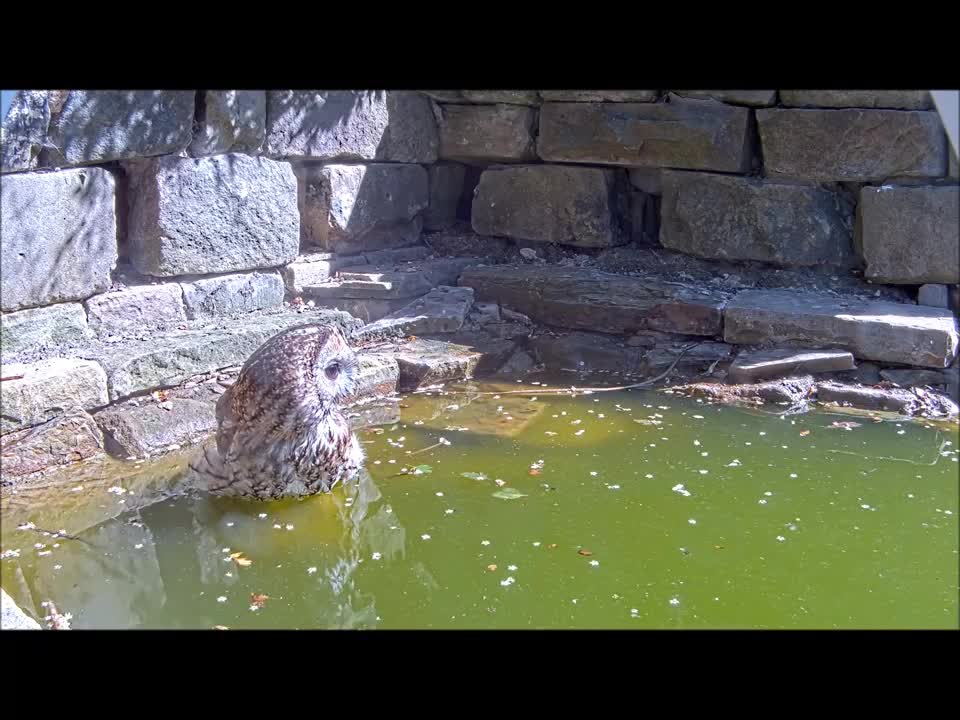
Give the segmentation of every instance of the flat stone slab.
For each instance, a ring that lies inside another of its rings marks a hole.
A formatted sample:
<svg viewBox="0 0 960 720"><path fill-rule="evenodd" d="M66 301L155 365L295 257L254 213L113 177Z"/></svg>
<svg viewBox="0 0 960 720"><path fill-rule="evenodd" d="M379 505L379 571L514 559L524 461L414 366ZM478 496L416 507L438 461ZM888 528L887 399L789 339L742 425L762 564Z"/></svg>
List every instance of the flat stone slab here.
<svg viewBox="0 0 960 720"><path fill-rule="evenodd" d="M5 432L42 423L57 415L72 411L78 408L86 410L105 405L108 401L107 377L102 366L90 360L55 358L28 364L11 364L0 367L0 377L9 378L0 382L0 403L2 410L0 417L0 429Z"/></svg>
<svg viewBox="0 0 960 720"><path fill-rule="evenodd" d="M131 261L138 272L155 276L170 276L230 272L274 267L294 261L300 246L300 223L297 180L290 163L234 153L196 159L167 156L128 164L130 205L128 235Z"/></svg>
<svg viewBox="0 0 960 720"><path fill-rule="evenodd" d="M951 384L950 369L944 370L933 370L909 368L893 368L879 370L882 379L903 387L944 386Z"/></svg>
<svg viewBox="0 0 960 720"><path fill-rule="evenodd" d="M546 103L541 107L537 151L542 159L549 162L569 162L614 165L630 167L666 167L740 173L749 170L751 159L748 130L751 112L748 108L726 105L708 100L695 100L672 96L670 103Z"/></svg>
<svg viewBox="0 0 960 720"><path fill-rule="evenodd" d="M879 187L865 187L861 190L858 214L860 219L859 234L863 255L866 262L865 277L877 283L902 283L906 284L939 283L953 284L960 283L960 189L956 186L899 187L886 185Z"/></svg>
<svg viewBox="0 0 960 720"><path fill-rule="evenodd" d="M697 99L711 99L726 103L756 107L772 106L776 103L777 95L777 90L676 90L672 92L680 96Z"/></svg>
<svg viewBox="0 0 960 720"><path fill-rule="evenodd" d="M345 91L276 90L267 92L267 112L265 154L276 157L320 160L328 162L384 161L388 162L429 164L436 161L438 145L436 123L429 99L418 92L373 90Z"/></svg>
<svg viewBox="0 0 960 720"><path fill-rule="evenodd" d="M947 171L947 141L938 112L852 109L835 110L767 108L756 111L766 175L772 178L790 178L823 182L840 181L862 182L879 181L892 177L943 177Z"/></svg>
<svg viewBox="0 0 960 720"><path fill-rule="evenodd" d="M103 455L103 436L92 417L84 411L77 410L55 417L37 426L5 434L0 439L0 452L4 456L0 467L4 481L11 481L56 467L69 465Z"/></svg>
<svg viewBox="0 0 960 720"><path fill-rule="evenodd" d="M422 335L457 332L462 327L473 304L473 289L464 287L439 286L403 308L364 328L361 332L365 334L390 336L391 335Z"/></svg>
<svg viewBox="0 0 960 720"><path fill-rule="evenodd" d="M217 396L212 394L207 401L192 398L172 397L164 401L156 401L151 398L135 405L129 402L114 405L96 413L94 417L105 437L108 450L114 455L122 458L155 455L171 449L171 446L186 447L203 441L216 430L215 408Z"/></svg>
<svg viewBox="0 0 960 720"><path fill-rule="evenodd" d="M87 318L91 329L99 335L118 334L135 331L142 332L164 328L184 322L187 318L184 307L183 294L179 285L175 283L162 283L164 284L135 286L95 296L86 301Z"/></svg>
<svg viewBox="0 0 960 720"><path fill-rule="evenodd" d="M674 392L691 397L699 397L721 403L739 403L756 404L771 403L796 406L806 403L816 389L815 381L812 376L795 376L789 378L758 383L730 384L719 382L706 382L683 385L672 388Z"/></svg>
<svg viewBox="0 0 960 720"><path fill-rule="evenodd" d="M956 407L948 398L941 396L920 397L913 392L899 388L879 388L844 385L837 383L820 383L817 387L817 400L823 403L833 403L865 410L897 412L906 415L914 415L922 413L928 415L956 415Z"/></svg>
<svg viewBox="0 0 960 720"><path fill-rule="evenodd" d="M419 297L440 285L455 285L463 269L478 262L478 258L440 258L432 260L413 261L400 264L366 265L343 267L336 272L336 280L318 285L303 286L301 293L319 300L345 299L375 299L390 300Z"/></svg>
<svg viewBox="0 0 960 720"><path fill-rule="evenodd" d="M781 349L740 353L729 368L727 379L734 383L750 383L798 374L803 375L812 373L853 370L855 365L852 353L845 351Z"/></svg>
<svg viewBox="0 0 960 720"><path fill-rule="evenodd" d="M708 173L662 171L662 222L659 240L664 247L703 258L727 260L752 260L784 266L831 266L853 267L859 264L852 245L852 202L846 210L835 194L818 187Z"/></svg>
<svg viewBox="0 0 960 720"><path fill-rule="evenodd" d="M947 310L899 303L843 298L824 293L802 293L779 290L748 290L740 293L727 304L724 319L724 341L735 344L809 345L848 350L857 358L925 367L942 368L949 366L958 352L958 334L956 318Z"/></svg>
<svg viewBox="0 0 960 720"><path fill-rule="evenodd" d="M206 90L202 94L203 119L195 133L189 149L190 154L195 157L230 152L259 153L265 140L266 104L266 92L262 90Z"/></svg>
<svg viewBox="0 0 960 720"><path fill-rule="evenodd" d="M871 108L913 110L927 110L935 108L929 91L925 90L780 90L781 103L786 107L856 108Z"/></svg>
<svg viewBox="0 0 960 720"><path fill-rule="evenodd" d="M518 240L554 243L583 247L605 247L625 244L629 239L629 234L621 221L628 211L626 190L629 186L626 172L619 170L544 164L540 165L504 166L485 170L481 176L472 203L472 227L478 234L509 237Z"/></svg>
<svg viewBox="0 0 960 720"><path fill-rule="evenodd" d="M721 333L724 299L716 294L697 290L682 284L646 280L586 269L570 269L558 266L486 266L466 269L461 276L460 285L474 288L478 299L495 301L545 324L572 329L618 334L650 329L689 335L717 335Z"/></svg>
<svg viewBox="0 0 960 720"><path fill-rule="evenodd" d="M481 357L481 353L475 352L464 346L435 340L418 339L407 343L388 353L397 360L400 374L398 388L401 392L413 391L417 388L471 377Z"/></svg>
<svg viewBox="0 0 960 720"><path fill-rule="evenodd" d="M180 283L187 315L191 319L214 318L224 316L233 316L281 306L284 298L285 286L280 273L273 271L230 274L198 279Z"/></svg>
<svg viewBox="0 0 960 720"><path fill-rule="evenodd" d="M535 109L518 105L457 105L450 104L441 106L439 113L439 158L464 162L517 162L530 161L536 159L535 140L537 113Z"/></svg>
<svg viewBox="0 0 960 720"><path fill-rule="evenodd" d="M382 354L366 353L358 352L359 365L355 391L345 403L354 403L389 396L396 392L400 373L396 359Z"/></svg>
<svg viewBox="0 0 960 720"><path fill-rule="evenodd" d="M176 386L194 376L241 364L265 341L281 330L300 324L327 323L336 324L349 337L361 323L357 319L337 310L315 310L308 313L283 313L272 315L252 316L225 329L191 330L154 336L149 343L129 342L101 348L97 354L107 372L111 400L117 400L143 391Z"/></svg>
<svg viewBox="0 0 960 720"><path fill-rule="evenodd" d="M78 303L62 303L44 307L33 308L5 314L0 317L0 342L4 355L8 357L23 351L45 347L81 344L92 335L83 307Z"/></svg>
<svg viewBox="0 0 960 720"><path fill-rule="evenodd" d="M4 312L60 302L84 299L109 288L111 271L117 263L117 224L115 190L116 182L110 171L99 168L84 168L50 173L27 173L5 176L0 184L0 223L3 239L0 249L0 279L3 289L0 307Z"/></svg>
<svg viewBox="0 0 960 720"><path fill-rule="evenodd" d="M543 101L548 102L654 102L658 96L658 90L540 90Z"/></svg>

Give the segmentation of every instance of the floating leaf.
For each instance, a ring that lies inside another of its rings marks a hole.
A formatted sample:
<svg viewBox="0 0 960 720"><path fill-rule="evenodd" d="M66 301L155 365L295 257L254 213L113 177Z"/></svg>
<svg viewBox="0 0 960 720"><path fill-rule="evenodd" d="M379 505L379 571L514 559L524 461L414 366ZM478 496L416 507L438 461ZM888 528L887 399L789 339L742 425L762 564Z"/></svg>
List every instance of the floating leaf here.
<svg viewBox="0 0 960 720"><path fill-rule="evenodd" d="M236 552L230 554L231 559L233 559L239 566L243 567L247 567L251 565L252 561L244 557L242 552Z"/></svg>
<svg viewBox="0 0 960 720"><path fill-rule="evenodd" d="M488 477L481 473L469 472L465 472L461 474L462 476L472 480L483 481Z"/></svg>
<svg viewBox="0 0 960 720"><path fill-rule="evenodd" d="M526 497L526 495L513 488L507 487L499 491L493 493L493 497L504 499L517 499L522 497Z"/></svg>
<svg viewBox="0 0 960 720"><path fill-rule="evenodd" d="M489 564L486 569L491 572L496 571L498 566L495 564Z"/></svg>
<svg viewBox="0 0 960 720"><path fill-rule="evenodd" d="M222 625L214 625L211 629L218 630L228 630L230 629L226 626Z"/></svg>
<svg viewBox="0 0 960 720"><path fill-rule="evenodd" d="M838 428L847 430L851 430L855 427L859 427L861 424L856 422L848 421L835 421L828 427L834 428Z"/></svg>
<svg viewBox="0 0 960 720"><path fill-rule="evenodd" d="M592 556L593 552L589 550L582 548L578 550L578 554L584 556Z"/></svg>
<svg viewBox="0 0 960 720"><path fill-rule="evenodd" d="M803 437L809 435L811 431L809 430L804 430L799 433L801 437Z"/></svg>
<svg viewBox="0 0 960 720"><path fill-rule="evenodd" d="M547 546L549 550L550 549L555 549L558 547L556 543L552 543Z"/></svg>
<svg viewBox="0 0 960 720"><path fill-rule="evenodd" d="M416 475L428 474L432 472L432 466L428 465L421 465L414 467L412 473Z"/></svg>
<svg viewBox="0 0 960 720"><path fill-rule="evenodd" d="M262 608L266 603L270 596L260 593L251 593L251 607Z"/></svg>
<svg viewBox="0 0 960 720"><path fill-rule="evenodd" d="M528 475L533 476L541 475L542 471L540 468L530 468L528 472Z"/></svg>

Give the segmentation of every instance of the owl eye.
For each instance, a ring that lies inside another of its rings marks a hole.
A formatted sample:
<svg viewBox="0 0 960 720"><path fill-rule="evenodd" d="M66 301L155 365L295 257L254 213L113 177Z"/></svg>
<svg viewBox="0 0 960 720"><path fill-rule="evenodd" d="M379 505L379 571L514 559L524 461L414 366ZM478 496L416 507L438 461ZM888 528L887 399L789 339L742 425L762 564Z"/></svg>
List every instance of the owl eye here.
<svg viewBox="0 0 960 720"><path fill-rule="evenodd" d="M341 371L341 365L337 362L333 362L325 368L324 372L327 378L332 381L336 380L339 375Z"/></svg>

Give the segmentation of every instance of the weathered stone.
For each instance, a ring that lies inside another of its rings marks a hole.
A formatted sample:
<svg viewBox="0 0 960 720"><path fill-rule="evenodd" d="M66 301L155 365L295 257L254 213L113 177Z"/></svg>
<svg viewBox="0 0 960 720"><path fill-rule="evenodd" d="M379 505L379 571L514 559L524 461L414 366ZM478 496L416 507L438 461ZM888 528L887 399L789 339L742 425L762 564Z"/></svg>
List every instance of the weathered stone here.
<svg viewBox="0 0 960 720"><path fill-rule="evenodd" d="M831 266L852 267L858 263L852 244L852 212L843 208L834 194L815 186L797 185L708 173L663 171L663 191L660 242L665 247L698 257L726 260L751 260L786 266Z"/></svg>
<svg viewBox="0 0 960 720"><path fill-rule="evenodd" d="M777 90L677 90L673 91L680 96L697 99L711 99L737 105L745 105L753 107L765 107L775 105L777 97Z"/></svg>
<svg viewBox="0 0 960 720"><path fill-rule="evenodd" d="M13 600L6 591L0 588L0 614L0 627L4 630L42 630L40 624L32 617L26 614Z"/></svg>
<svg viewBox="0 0 960 720"><path fill-rule="evenodd" d="M608 164L638 167L666 167L734 172L746 172L750 166L750 110L714 102L673 97L669 104L615 103L547 103L541 108L537 152L546 161Z"/></svg>
<svg viewBox="0 0 960 720"><path fill-rule="evenodd" d="M65 303L44 307L34 308L6 314L0 316L0 342L5 356L11 356L23 351L45 347L57 347L81 344L92 335L82 306L77 303Z"/></svg>
<svg viewBox="0 0 960 720"><path fill-rule="evenodd" d="M300 294L306 286L321 284L329 280L333 275L336 265L332 255L324 254L329 255L329 259L318 259L292 263L281 269L285 285L289 293ZM304 259L300 256L298 260Z"/></svg>
<svg viewBox="0 0 960 720"><path fill-rule="evenodd" d="M662 170L655 168L631 168L629 171L629 177L632 185L637 189L649 194L657 196L662 195Z"/></svg>
<svg viewBox="0 0 960 720"><path fill-rule="evenodd" d="M657 90L541 90L540 94L544 102L652 102L656 100L659 94Z"/></svg>
<svg viewBox="0 0 960 720"><path fill-rule="evenodd" d="M3 456L1 467L4 481L9 481L53 468L72 464L103 455L103 437L92 417L82 410L78 409L51 419L37 426L9 433L0 437L0 452Z"/></svg>
<svg viewBox="0 0 960 720"><path fill-rule="evenodd" d="M694 383L675 387L676 392L694 397L702 397L716 402L729 403L745 402L755 404L772 403L795 406L804 404L815 390L815 382L813 376L798 376L779 380L760 383L731 385L717 382Z"/></svg>
<svg viewBox="0 0 960 720"><path fill-rule="evenodd" d="M318 297L312 300L317 307L340 310L349 314L365 323L372 323L409 304L411 298L387 299L330 297ZM303 295L308 296L312 288L308 287Z"/></svg>
<svg viewBox="0 0 960 720"><path fill-rule="evenodd" d="M462 97L466 102L479 103L498 103L536 106L540 104L540 94L534 90L462 90Z"/></svg>
<svg viewBox="0 0 960 720"><path fill-rule="evenodd" d="M880 371L880 376L884 379L902 387L943 386L949 384L950 378L947 370L934 370L911 368L901 368L897 369L884 369Z"/></svg>
<svg viewBox="0 0 960 720"><path fill-rule="evenodd" d="M918 295L918 304L931 307L950 308L949 286L941 284L924 284L919 288Z"/></svg>
<svg viewBox="0 0 960 720"><path fill-rule="evenodd" d="M852 386L829 382L824 382L817 385L817 400L823 403L834 403L866 410L891 411L910 415L914 413L919 405L919 400L914 394L906 390L895 388L877 388Z"/></svg>
<svg viewBox="0 0 960 720"><path fill-rule="evenodd" d="M851 370L855 369L853 355L846 351L808 350L788 349L742 352L738 355L729 369L727 379L734 383L751 383L790 375Z"/></svg>
<svg viewBox="0 0 960 720"><path fill-rule="evenodd" d="M389 315L364 329L364 333L391 335L422 335L457 332L462 327L473 303L473 289L462 287L438 286L405 307Z"/></svg>
<svg viewBox="0 0 960 720"><path fill-rule="evenodd" d="M107 289L110 284L110 273L117 261L117 227L115 203L115 182L111 173L98 167L60 172L17 174L4 177L0 189L0 223L3 241L0 247L0 278L3 288L1 308L6 311L73 300L81 300Z"/></svg>
<svg viewBox="0 0 960 720"><path fill-rule="evenodd" d="M159 454L173 445L184 447L201 442L214 432L217 425L215 409L215 400L212 396L208 402L186 398L173 398L161 403L147 402L136 405L129 403L113 405L96 413L94 417L104 434L107 448L111 454L124 458Z"/></svg>
<svg viewBox="0 0 960 720"><path fill-rule="evenodd" d="M360 265L370 265L385 266L389 265L402 266L407 263L414 263L428 258L431 254L429 249L423 246L413 246L407 247L370 251L357 256L338 256L338 266L343 268L356 267Z"/></svg>
<svg viewBox="0 0 960 720"><path fill-rule="evenodd" d="M464 162L521 162L535 159L534 137L537 113L535 109L514 105L445 105L441 107L439 118L439 158Z"/></svg>
<svg viewBox="0 0 960 720"><path fill-rule="evenodd" d="M505 238L478 235L470 229L456 228L450 230L432 233L424 236L424 240L433 252L441 256L470 256L487 258L492 262L506 258L515 250L514 244Z"/></svg>
<svg viewBox="0 0 960 720"><path fill-rule="evenodd" d="M402 346L392 353L398 364L400 373L398 388L401 392L413 391L417 388L456 380L469 379L472 375L482 355L463 346L445 342L418 338Z"/></svg>
<svg viewBox="0 0 960 720"><path fill-rule="evenodd" d="M50 120L47 91L17 91L5 116L0 124L0 173L6 173L30 170L37 168L40 153L45 140Z"/></svg>
<svg viewBox="0 0 960 720"><path fill-rule="evenodd" d="M497 374L503 375L516 376L524 375L535 369L536 362L532 355L527 351L523 349L517 348L497 371Z"/></svg>
<svg viewBox="0 0 960 720"><path fill-rule="evenodd" d="M85 305L90 328L99 335L118 334L133 331L147 331L181 323L186 320L181 288L175 282L154 285L132 286L121 290L95 296L86 301Z"/></svg>
<svg viewBox="0 0 960 720"><path fill-rule="evenodd" d="M535 321L566 328L618 334L650 329L687 335L716 335L720 333L724 300L706 291L696 291L681 284L646 280L585 269L570 269L553 266L491 266L468 268L462 273L459 284L474 288L478 300L492 300L524 313Z"/></svg>
<svg viewBox="0 0 960 720"><path fill-rule="evenodd" d="M419 165L373 164L369 165L331 165L303 168L300 172L300 187L301 234L304 242L345 254L412 244L419 238L423 222L421 212L427 208L429 197L427 171Z"/></svg>
<svg viewBox="0 0 960 720"><path fill-rule="evenodd" d="M548 370L587 372L604 371L631 374L639 372L643 363L643 350L629 346L620 339L596 333L584 332L571 332L562 334L543 334L531 339L530 345L539 363L543 364Z"/></svg>
<svg viewBox="0 0 960 720"><path fill-rule="evenodd" d="M284 298L284 284L279 272L274 271L233 274L203 278L180 283L183 293L183 300L189 319L198 319L241 314L281 306Z"/></svg>
<svg viewBox="0 0 960 720"><path fill-rule="evenodd" d="M793 178L817 181L850 181L861 182L880 181L890 177L942 177L947 171L946 137L938 114L934 112L883 110L799 110L772 108L756 111L766 174L770 177Z"/></svg>
<svg viewBox="0 0 960 720"><path fill-rule="evenodd" d="M109 377L110 399L117 400L142 391L179 385L191 377L231 366L240 365L261 345L280 330L300 324L329 323L337 326L349 336L354 332L361 322L345 313L331 310L316 310L311 312L258 316L254 316L227 329L219 330L196 330L155 336L149 344L119 344L106 350L100 358Z"/></svg>
<svg viewBox="0 0 960 720"><path fill-rule="evenodd" d="M826 293L810 292L802 293L780 290L751 290L741 292L727 304L724 316L724 341L736 344L807 344L823 348L847 349L857 358L935 368L947 367L956 355L958 343L957 323L950 311L908 304L837 297Z"/></svg>
<svg viewBox="0 0 960 720"><path fill-rule="evenodd" d="M428 167L429 200L427 209L423 212L424 229L433 231L438 230L444 230L454 226L457 222L457 212L463 190L465 174L465 166L457 164L439 164Z"/></svg>
<svg viewBox="0 0 960 720"><path fill-rule="evenodd" d="M661 372L673 365L680 371L687 373L704 371L721 363L728 363L733 360L736 352L734 347L720 342L704 341L692 347L684 343L669 343L659 342L651 349L647 351L643 358L643 365L646 372L651 373Z"/></svg>
<svg viewBox="0 0 960 720"><path fill-rule="evenodd" d="M396 392L399 378L399 366L394 358L382 354L360 353L358 357L359 365L355 391L344 403L350 403L359 402L390 395Z"/></svg>
<svg viewBox="0 0 960 720"><path fill-rule="evenodd" d="M555 243L583 247L608 247L629 242L629 235L620 220L626 216L628 203L626 174L621 171L591 168L543 165L526 166L489 169L482 174L473 202L472 227L478 234L504 236L522 240Z"/></svg>
<svg viewBox="0 0 960 720"><path fill-rule="evenodd" d="M430 164L436 161L438 144L436 123L430 101L417 91L300 91L284 90L267 92L267 133L265 153L277 157L322 160L328 162L377 161Z"/></svg>
<svg viewBox="0 0 960 720"><path fill-rule="evenodd" d="M909 110L927 110L935 108L928 90L780 90L780 99L782 104L787 107L857 108L879 108Z"/></svg>
<svg viewBox="0 0 960 720"><path fill-rule="evenodd" d="M259 154L265 140L266 106L266 92L261 90L209 90L202 92L200 126L194 136L189 149L191 155L195 157L226 153Z"/></svg>
<svg viewBox="0 0 960 720"><path fill-rule="evenodd" d="M874 282L914 284L929 283L960 283L960 190L957 186L937 187L882 187L864 187L860 193L858 235L866 265L865 276Z"/></svg>
<svg viewBox="0 0 960 720"><path fill-rule="evenodd" d="M140 273L157 276L227 272L272 267L292 262L299 249L299 216L297 208L297 182L291 166L287 163L240 154L228 154L196 159L172 157L154 159L131 166L129 233L131 261Z"/></svg>
<svg viewBox="0 0 960 720"><path fill-rule="evenodd" d="M359 404L346 408L344 412L352 430L356 431L380 425L392 425L401 421L402 417L399 397L386 397Z"/></svg>
<svg viewBox="0 0 960 720"><path fill-rule="evenodd" d="M192 138L196 92L191 90L96 90L90 91L70 90L57 103L51 102L51 117L43 165L59 167L179 153L188 147Z"/></svg>
<svg viewBox="0 0 960 720"><path fill-rule="evenodd" d="M89 409L105 405L108 401L106 376L103 369L98 363L86 360L56 358L29 364L11 364L2 366L0 373L5 379L0 385L0 403L2 407L0 418L0 430L5 432L42 423L54 416L78 409Z"/></svg>

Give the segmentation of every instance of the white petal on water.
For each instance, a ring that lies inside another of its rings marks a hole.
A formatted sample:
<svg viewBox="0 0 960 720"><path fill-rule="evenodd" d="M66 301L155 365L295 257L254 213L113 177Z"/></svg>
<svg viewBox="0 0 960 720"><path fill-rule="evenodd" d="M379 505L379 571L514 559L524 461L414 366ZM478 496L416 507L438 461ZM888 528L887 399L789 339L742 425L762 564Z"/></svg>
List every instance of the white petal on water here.
<svg viewBox="0 0 960 720"><path fill-rule="evenodd" d="M140 549L141 549L145 546L141 543L137 543L139 544L135 544L134 548L139 550Z"/></svg>
<svg viewBox="0 0 960 720"><path fill-rule="evenodd" d="M443 497L444 495L444 493L439 491L434 494L438 497Z"/></svg>
<svg viewBox="0 0 960 720"><path fill-rule="evenodd" d="M446 509L445 512L445 514L453 514L455 510L451 509Z"/></svg>
<svg viewBox="0 0 960 720"><path fill-rule="evenodd" d="M220 596L217 598L217 602L220 603L224 603L227 601L227 597L225 596Z"/></svg>
<svg viewBox="0 0 960 720"><path fill-rule="evenodd" d="M674 597L669 600L669 604L672 606L678 606L680 603L679 599L675 597Z"/></svg>
<svg viewBox="0 0 960 720"><path fill-rule="evenodd" d="M700 469L698 472L701 474L708 474L709 471L704 469Z"/></svg>
<svg viewBox="0 0 960 720"><path fill-rule="evenodd" d="M654 475L649 473L644 476L648 479L653 479Z"/></svg>
<svg viewBox="0 0 960 720"><path fill-rule="evenodd" d="M769 497L773 495L774 494L770 491L766 491L765 490L764 495Z"/></svg>
<svg viewBox="0 0 960 720"><path fill-rule="evenodd" d="M590 560L589 563L590 565L595 567L600 565L599 561L595 560Z"/></svg>
<svg viewBox="0 0 960 720"><path fill-rule="evenodd" d="M374 552L371 556L373 560L380 560L382 556L380 552Z"/></svg>
<svg viewBox="0 0 960 720"><path fill-rule="evenodd" d="M532 543L534 547L538 547L542 544L538 541Z"/></svg>
<svg viewBox="0 0 960 720"><path fill-rule="evenodd" d="M261 519L263 519L267 518L267 513L259 513L258 517Z"/></svg>
<svg viewBox="0 0 960 720"><path fill-rule="evenodd" d="M688 520L688 524L692 525L696 525L698 520L691 518L689 519Z"/></svg>
<svg viewBox="0 0 960 720"><path fill-rule="evenodd" d="M516 581L515 580L512 576L508 576L505 580L500 581L501 586L508 586L514 583Z"/></svg>
<svg viewBox="0 0 960 720"><path fill-rule="evenodd" d="M480 544L486 546L490 545L490 541L488 540L482 540Z"/></svg>
<svg viewBox="0 0 960 720"><path fill-rule="evenodd" d="M758 500L758 504L762 504L763 505L767 504L767 500L763 499Z"/></svg>
<svg viewBox="0 0 960 720"><path fill-rule="evenodd" d="M309 574L313 574L317 572L318 568L314 566L307 568L307 573Z"/></svg>
<svg viewBox="0 0 960 720"><path fill-rule="evenodd" d="M512 572L517 571L518 567L515 565L510 565L506 568L509 569L507 570Z"/></svg>
<svg viewBox="0 0 960 720"><path fill-rule="evenodd" d="M421 539L426 541L427 540L431 539L431 536L428 534L422 534L421 537Z"/></svg>
<svg viewBox="0 0 960 720"><path fill-rule="evenodd" d="M780 535L779 535L775 538L780 542L784 542L786 538L784 536Z"/></svg>

